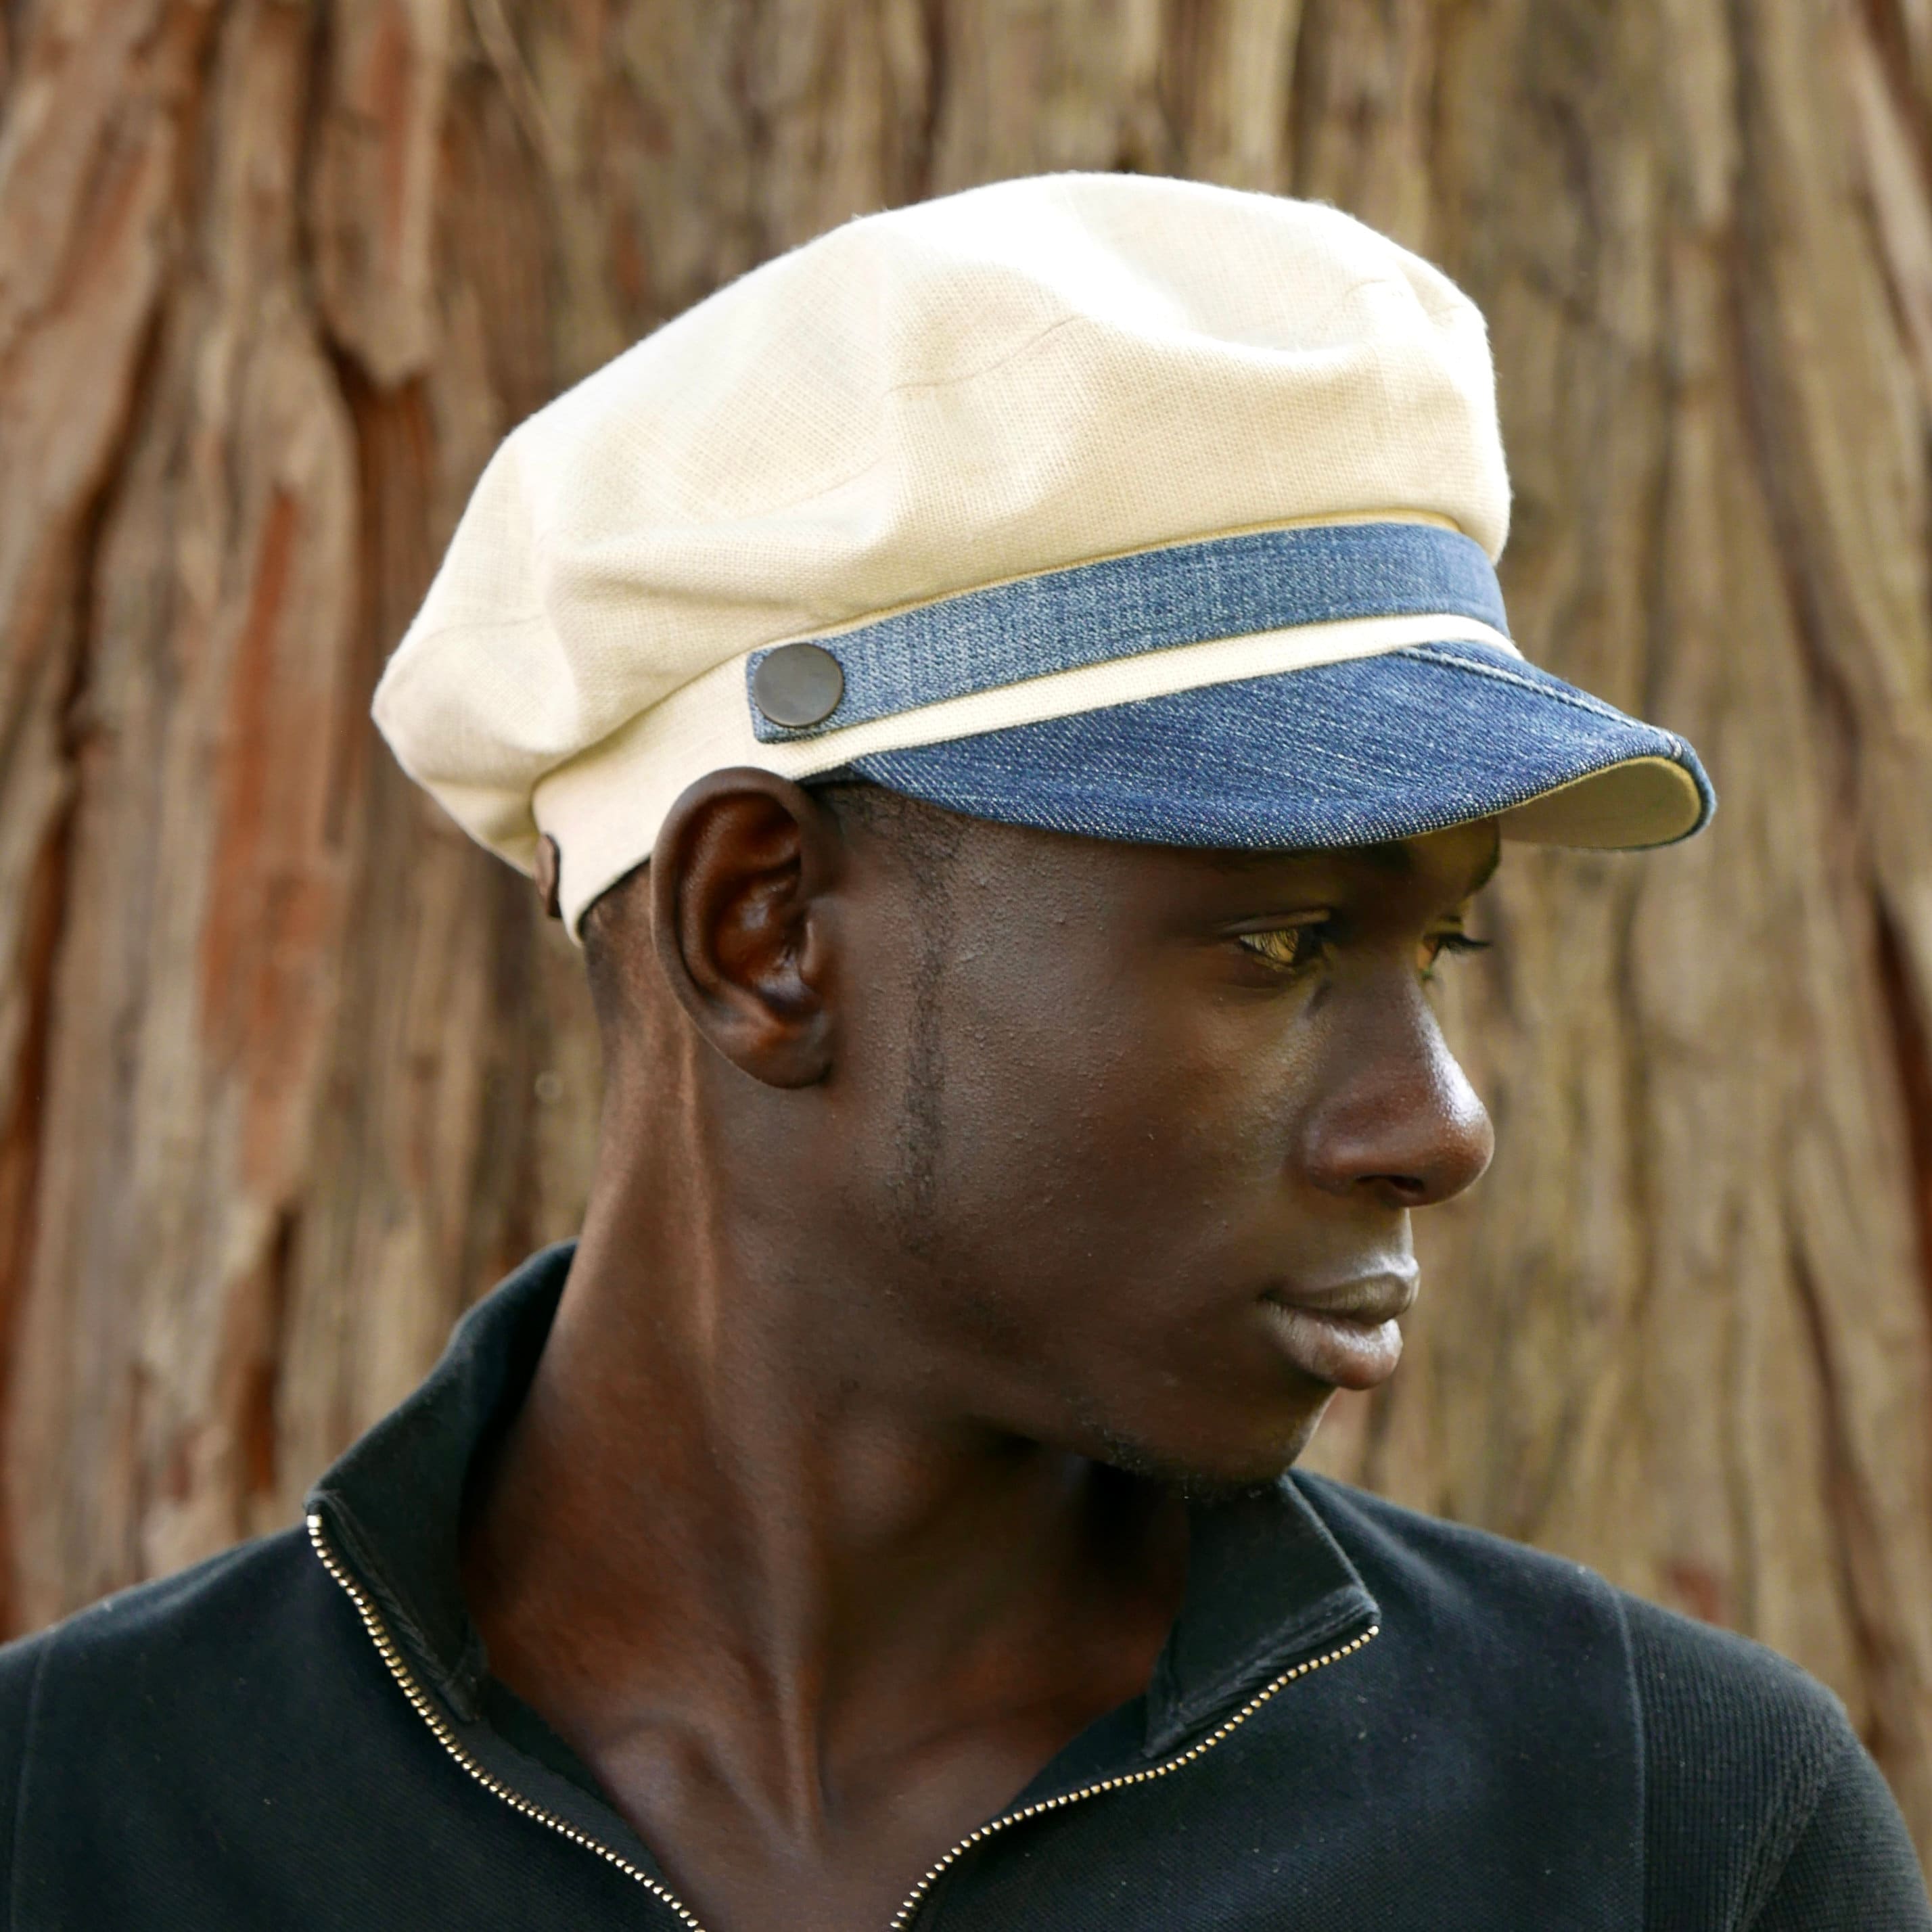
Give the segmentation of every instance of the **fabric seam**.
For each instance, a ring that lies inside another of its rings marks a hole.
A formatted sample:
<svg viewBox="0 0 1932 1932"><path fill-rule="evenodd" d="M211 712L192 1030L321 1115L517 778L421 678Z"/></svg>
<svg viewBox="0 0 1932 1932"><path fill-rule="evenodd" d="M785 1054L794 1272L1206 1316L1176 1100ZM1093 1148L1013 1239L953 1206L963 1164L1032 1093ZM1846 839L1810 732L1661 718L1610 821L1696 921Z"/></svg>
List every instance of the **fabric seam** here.
<svg viewBox="0 0 1932 1932"><path fill-rule="evenodd" d="M1160 1745L1144 1744L1143 1757L1162 1756L1186 1738L1210 1726L1231 1706L1240 1702L1244 1689L1278 1673L1282 1662L1303 1651L1318 1652L1352 1626L1382 1622L1383 1612L1363 1585L1340 1585L1317 1605L1324 1613L1310 1620L1307 1628L1288 1644L1261 1648L1228 1664L1209 1684L1186 1700L1174 1694L1174 1716ZM1174 1685L1172 1667L1168 1667L1167 1687ZM1164 1646L1161 1660L1165 1664L1167 1654Z"/></svg>
<svg viewBox="0 0 1932 1932"><path fill-rule="evenodd" d="M41 1699L48 1660L60 1638L50 1636L37 1658L28 1694L26 1715L20 1742L20 1780L10 1826L8 1861L8 1932L20 1923L20 1900L22 1876L20 1854L23 1824L33 1754L29 1745L38 1723Z"/></svg>
<svg viewBox="0 0 1932 1932"><path fill-rule="evenodd" d="M1501 666L1472 662L1444 650L1441 645L1418 644L1398 647L1387 655L1410 656L1427 663L1470 673L1515 685L1536 695L1567 704L1593 716L1622 724L1635 722L1613 707L1598 703L1573 688L1553 688Z"/></svg>
<svg viewBox="0 0 1932 1932"><path fill-rule="evenodd" d="M1758 1833L1736 1916L1728 1922L1727 1932L1749 1932L1775 1893L1798 1845L1801 1843L1846 1753L1846 1742L1840 1742L1839 1748L1828 1755L1806 1750L1787 1769L1762 1828ZM1856 1749L1855 1737L1847 1742Z"/></svg>
<svg viewBox="0 0 1932 1932"><path fill-rule="evenodd" d="M319 1492L308 1507L327 1512L333 1519L332 1527L359 1571L364 1584L383 1606L423 1665L425 1673L464 1720L473 1719L472 1701L461 1681L445 1664L437 1646L430 1640L423 1620L370 1556L368 1535L339 1492Z"/></svg>
<svg viewBox="0 0 1932 1932"><path fill-rule="evenodd" d="M1433 529L1473 542L1494 570L1495 562L1480 542L1442 512L1409 511L1392 506L1364 514L1350 513L1244 523L1198 533L1083 555L1067 562L1050 564L968 585L958 590L916 596L871 611L826 620L811 629L788 629L718 661L718 665L799 642L831 643L892 618L936 607L979 593L1107 563L1245 537L1301 531L1372 528L1384 523L1413 529ZM418 650L454 637L536 626L558 634L547 610L541 607L514 617L452 619L418 632L413 626L404 640ZM718 667L712 664L692 674L688 684Z"/></svg>
<svg viewBox="0 0 1932 1932"><path fill-rule="evenodd" d="M1621 1592L1606 1583L1605 1590L1614 1614L1622 1649L1625 1684L1629 1700L1635 1742L1634 1767L1636 1784L1635 1899L1642 1927L1648 1932L1650 1918L1648 1907L1650 1839L1647 1824L1650 1780L1648 1774L1648 1727L1636 1658L1635 1636L1630 1626L1627 1605Z"/></svg>
<svg viewBox="0 0 1932 1932"><path fill-rule="evenodd" d="M875 391L878 405L882 406L898 398L920 392L936 392L974 382L1021 358L1059 332L1077 323L1091 323L1092 318L1076 312L1060 315L993 359L970 370L950 375L894 382ZM881 449L861 465L799 496L761 508L760 514L766 517L793 513L846 489L891 460L891 451ZM532 516L531 521L534 538L539 544L548 538L550 532Z"/></svg>

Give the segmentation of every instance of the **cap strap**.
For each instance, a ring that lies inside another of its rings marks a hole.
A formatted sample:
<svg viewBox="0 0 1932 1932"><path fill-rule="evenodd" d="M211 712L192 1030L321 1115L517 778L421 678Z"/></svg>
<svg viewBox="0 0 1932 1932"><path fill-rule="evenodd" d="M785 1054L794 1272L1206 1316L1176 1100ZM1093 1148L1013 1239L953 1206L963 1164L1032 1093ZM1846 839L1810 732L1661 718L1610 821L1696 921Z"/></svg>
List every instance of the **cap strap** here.
<svg viewBox="0 0 1932 1932"><path fill-rule="evenodd" d="M1124 555L976 590L811 640L837 659L843 694L830 713L811 724L789 728L770 719L749 698L760 663L784 644L752 652L746 663L746 688L757 740L768 743L802 740L1054 673L1208 641L1362 618L1437 615L1479 622L1505 640L1508 624L1496 574L1482 546L1460 532L1420 523L1382 522L1261 530Z"/></svg>

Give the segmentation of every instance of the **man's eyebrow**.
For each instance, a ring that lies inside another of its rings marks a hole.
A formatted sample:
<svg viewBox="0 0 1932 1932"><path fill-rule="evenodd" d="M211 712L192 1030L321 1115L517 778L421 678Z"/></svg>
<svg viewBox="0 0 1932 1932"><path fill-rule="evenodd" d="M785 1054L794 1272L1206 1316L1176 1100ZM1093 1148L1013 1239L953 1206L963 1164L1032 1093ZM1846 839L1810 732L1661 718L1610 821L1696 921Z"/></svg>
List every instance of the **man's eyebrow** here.
<svg viewBox="0 0 1932 1932"><path fill-rule="evenodd" d="M1406 878L1412 873L1414 868L1414 856L1408 844L1400 842L1388 842L1357 848L1355 855L1376 868Z"/></svg>
<svg viewBox="0 0 1932 1932"><path fill-rule="evenodd" d="M1391 842L1358 848L1354 855L1380 870L1405 878L1413 874L1415 862L1414 850L1408 842ZM1493 878L1501 862L1502 843L1499 832L1460 897L1463 900L1473 899Z"/></svg>
<svg viewBox="0 0 1932 1932"><path fill-rule="evenodd" d="M1232 876L1248 874L1284 861L1334 860L1339 855L1366 863L1378 870L1405 878L1412 874L1416 860L1408 842L1390 841L1372 844L1342 848L1274 849L1204 848L1202 855L1216 870ZM1502 841L1498 835L1461 896L1472 898L1490 882L1500 866Z"/></svg>
<svg viewBox="0 0 1932 1932"><path fill-rule="evenodd" d="M1369 845L1325 848L1202 848L1202 855L1216 870L1232 875L1248 874L1283 863L1334 862L1339 859L1363 860L1384 870L1406 874L1413 869L1413 856L1400 842L1390 842Z"/></svg>

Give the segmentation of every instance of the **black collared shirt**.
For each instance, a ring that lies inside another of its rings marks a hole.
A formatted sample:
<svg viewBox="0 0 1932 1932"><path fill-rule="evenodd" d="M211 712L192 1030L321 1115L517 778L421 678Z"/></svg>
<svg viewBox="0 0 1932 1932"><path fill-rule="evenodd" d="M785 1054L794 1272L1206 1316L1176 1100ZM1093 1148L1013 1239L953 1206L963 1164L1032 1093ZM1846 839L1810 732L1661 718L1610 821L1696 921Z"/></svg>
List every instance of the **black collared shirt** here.
<svg viewBox="0 0 1932 1932"><path fill-rule="evenodd" d="M1639 1603L1579 1567L1298 1475L1263 1496L1196 1513L1184 1607L1145 1693L1096 1723L922 1883L895 1923L929 1932L1148 1932L1562 1928L1676 1932L1928 1932L1932 1917L1899 1814L1834 1697L1772 1653ZM279 1932L536 1932L697 1926L653 1858L560 1738L494 1681L458 1588L458 1535L467 1474L526 1390L569 1265L567 1246L538 1255L471 1313L424 1386L349 1451L314 1490L308 1526L244 1546L177 1578L128 1592L0 1654L0 1927L8 1932L263 1927Z"/></svg>

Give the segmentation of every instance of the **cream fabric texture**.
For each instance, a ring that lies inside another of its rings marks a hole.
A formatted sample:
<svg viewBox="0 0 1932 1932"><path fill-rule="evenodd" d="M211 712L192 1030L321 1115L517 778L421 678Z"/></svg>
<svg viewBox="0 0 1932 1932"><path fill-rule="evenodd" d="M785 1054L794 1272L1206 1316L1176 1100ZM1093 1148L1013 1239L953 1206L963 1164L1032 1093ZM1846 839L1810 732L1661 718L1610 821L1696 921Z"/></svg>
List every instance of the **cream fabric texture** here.
<svg viewBox="0 0 1932 1932"><path fill-rule="evenodd" d="M1501 553L1509 496L1483 319L1431 266L1332 208L1174 180L1072 174L1010 182L851 223L742 278L628 350L514 430L484 471L423 607L380 681L374 716L401 764L482 843L528 871L541 828L559 839L566 920L650 853L664 813L688 782L724 764L751 764L803 778L856 755L1197 685L1441 638L1508 641L1470 620L1369 619L1187 647L1021 683L802 743L758 744L744 694L748 653L998 582L1117 555L1261 527L1395 518L1446 524Z"/></svg>

